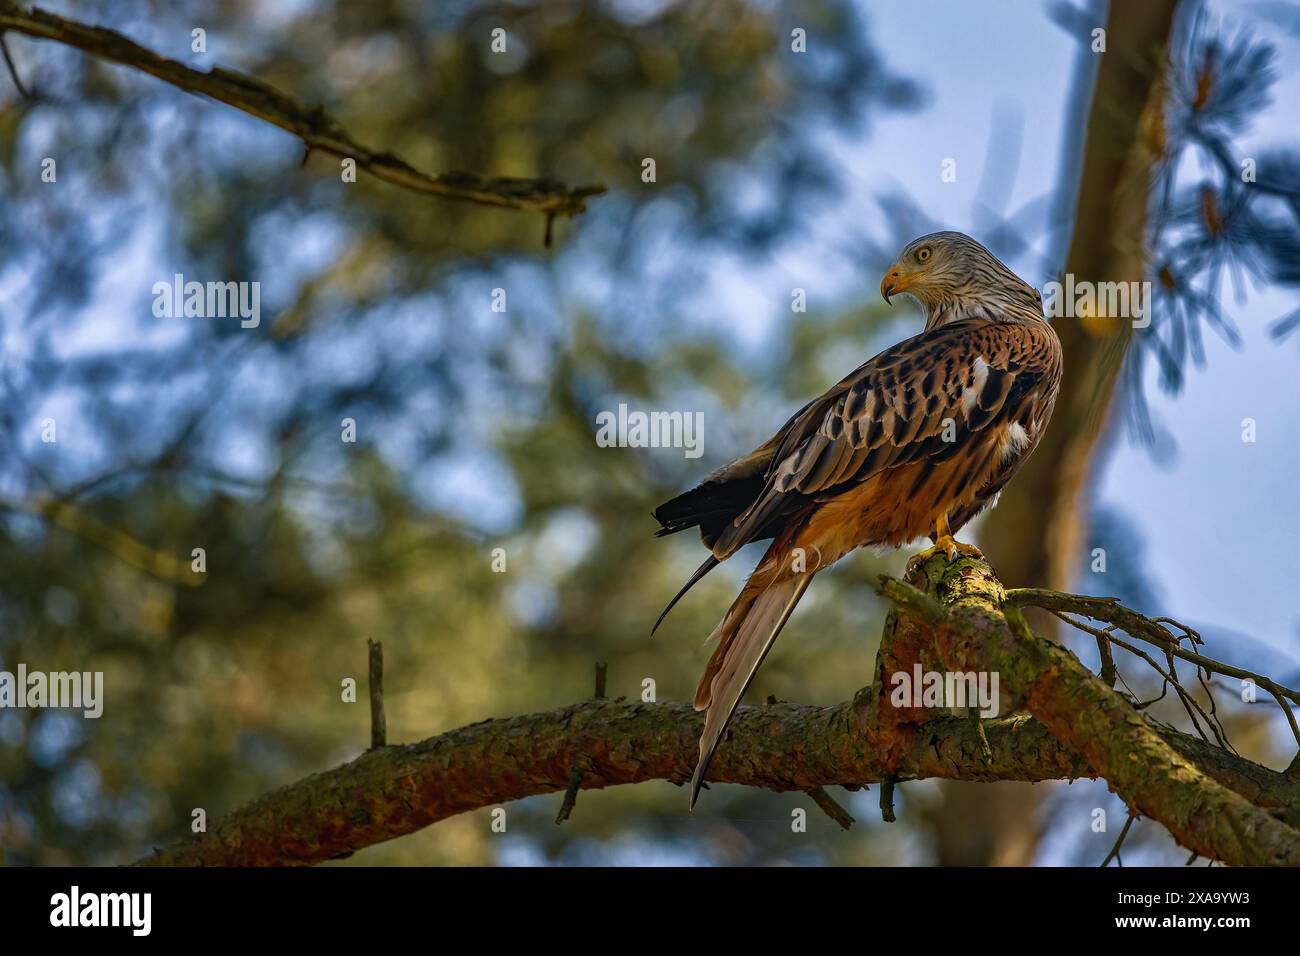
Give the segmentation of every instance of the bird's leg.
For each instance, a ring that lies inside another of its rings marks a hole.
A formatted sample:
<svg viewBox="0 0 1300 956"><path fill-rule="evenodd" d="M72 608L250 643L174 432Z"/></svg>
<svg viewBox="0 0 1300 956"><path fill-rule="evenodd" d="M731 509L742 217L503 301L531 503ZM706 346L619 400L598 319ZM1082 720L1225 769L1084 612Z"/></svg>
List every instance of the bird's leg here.
<svg viewBox="0 0 1300 956"><path fill-rule="evenodd" d="M933 539L935 549L943 550L950 562L956 558L958 554L962 554L977 558L982 558L983 554L976 546L958 541L953 537L949 526L947 513L943 512L939 515L936 525L936 535Z"/></svg>
<svg viewBox="0 0 1300 956"><path fill-rule="evenodd" d="M928 548L914 556L908 563L907 569L909 573L915 567L927 560L935 554L942 551L951 563L959 553L982 559L982 553L976 546L957 541L951 533L946 512L941 512L937 520L935 533L932 539L934 543L932 547Z"/></svg>

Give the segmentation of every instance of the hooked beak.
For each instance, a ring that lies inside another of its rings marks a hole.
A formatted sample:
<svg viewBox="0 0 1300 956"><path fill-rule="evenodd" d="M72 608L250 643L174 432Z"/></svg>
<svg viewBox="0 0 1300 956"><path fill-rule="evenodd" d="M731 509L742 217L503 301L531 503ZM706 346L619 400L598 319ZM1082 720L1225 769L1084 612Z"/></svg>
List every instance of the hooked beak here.
<svg viewBox="0 0 1300 956"><path fill-rule="evenodd" d="M887 304L893 305L890 300L891 296L907 289L915 279L915 273L903 275L897 267L893 267L883 278L880 287L881 294Z"/></svg>

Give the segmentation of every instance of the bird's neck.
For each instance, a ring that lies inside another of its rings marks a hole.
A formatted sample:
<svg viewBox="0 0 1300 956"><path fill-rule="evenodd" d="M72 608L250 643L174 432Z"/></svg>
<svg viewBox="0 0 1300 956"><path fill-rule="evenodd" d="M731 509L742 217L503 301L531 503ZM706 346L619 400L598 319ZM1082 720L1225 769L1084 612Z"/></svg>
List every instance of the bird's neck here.
<svg viewBox="0 0 1300 956"><path fill-rule="evenodd" d="M1045 322L1038 292L1026 284L1022 289L1009 289L1006 293L993 296L970 294L957 295L949 299L927 304L927 331L952 322L971 319L999 322Z"/></svg>

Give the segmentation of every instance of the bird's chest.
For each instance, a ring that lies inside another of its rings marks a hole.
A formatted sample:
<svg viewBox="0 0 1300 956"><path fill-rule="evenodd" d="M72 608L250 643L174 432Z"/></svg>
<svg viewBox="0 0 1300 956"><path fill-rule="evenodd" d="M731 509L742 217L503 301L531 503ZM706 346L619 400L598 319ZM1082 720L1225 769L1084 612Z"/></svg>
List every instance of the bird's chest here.
<svg viewBox="0 0 1300 956"><path fill-rule="evenodd" d="M943 461L922 461L881 472L842 500L824 517L836 526L828 536L838 545L895 547L932 534L941 515L946 515L955 530L989 504L1036 444L1037 432L1015 423L993 428L965 443Z"/></svg>

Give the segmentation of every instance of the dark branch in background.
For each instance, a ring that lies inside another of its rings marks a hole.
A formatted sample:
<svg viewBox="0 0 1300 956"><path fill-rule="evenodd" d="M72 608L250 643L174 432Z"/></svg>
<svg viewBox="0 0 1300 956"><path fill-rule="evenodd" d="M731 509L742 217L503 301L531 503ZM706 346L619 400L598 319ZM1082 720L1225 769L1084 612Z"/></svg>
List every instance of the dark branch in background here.
<svg viewBox="0 0 1300 956"><path fill-rule="evenodd" d="M28 9L0 0L0 33L12 31L74 47L100 58L140 70L187 92L207 96L289 132L300 139L306 149L349 159L377 178L419 193L450 199L545 214L549 220L558 215L572 216L585 211L587 198L606 192L602 184L571 187L553 180L504 177L484 177L462 171L429 176L390 153L376 151L355 141L339 124L319 109L307 109L274 87L240 73L216 67L204 73L164 57L112 30L86 25L34 8Z"/></svg>
<svg viewBox="0 0 1300 956"><path fill-rule="evenodd" d="M1006 594L986 563L964 558L948 566L940 555L919 569L909 583L885 578L883 591L896 605L886 624L872 684L839 706L816 707L780 702L742 707L708 774L713 783L734 783L782 792L881 783L882 813L892 817L894 782L931 778L983 781L1106 778L1133 811L1160 822L1185 848L1231 864L1300 864L1300 778L1268 769L1207 741L1155 723L1086 669L1069 651L1030 632ZM176 843L139 862L158 865L256 865L317 863L404 835L454 815L542 793L566 792L559 819L572 810L578 791L659 779L682 785L693 772L703 716L685 702L640 703L594 699L546 713L484 721L414 744L389 746L256 799L215 822L207 831ZM921 708L895 708L888 703L888 676L909 660L947 670L997 672L1019 715L978 721Z"/></svg>
<svg viewBox="0 0 1300 956"><path fill-rule="evenodd" d="M162 580L191 587L201 586L204 582L204 575L193 572L189 563L153 548L131 535L104 523L85 510L66 500L41 496L20 502L0 500L0 512L22 513L34 515L112 554L127 564Z"/></svg>

